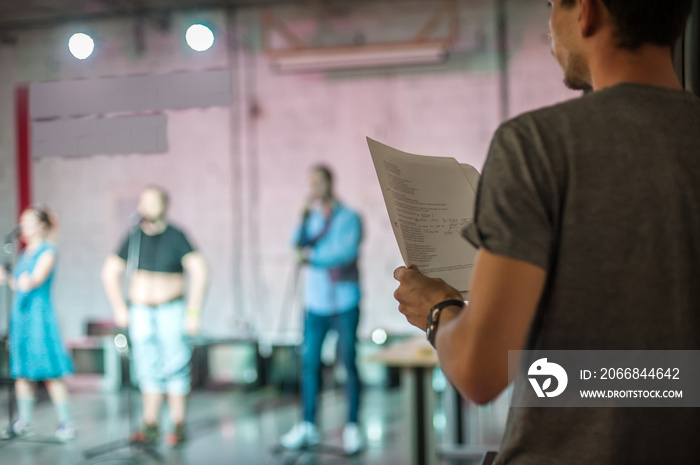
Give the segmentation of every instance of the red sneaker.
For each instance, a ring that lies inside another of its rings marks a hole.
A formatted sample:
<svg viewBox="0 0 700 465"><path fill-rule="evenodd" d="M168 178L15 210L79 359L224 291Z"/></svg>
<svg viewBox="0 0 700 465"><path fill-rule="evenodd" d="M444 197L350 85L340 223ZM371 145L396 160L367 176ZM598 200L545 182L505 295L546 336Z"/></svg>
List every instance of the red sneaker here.
<svg viewBox="0 0 700 465"><path fill-rule="evenodd" d="M172 447L177 447L181 446L186 442L186 438L185 429L183 424L176 424L174 430L166 436L166 444Z"/></svg>
<svg viewBox="0 0 700 465"><path fill-rule="evenodd" d="M137 430L133 432L130 440L132 443L150 445L154 445L157 441L159 437L159 430L157 424L145 424L142 429Z"/></svg>

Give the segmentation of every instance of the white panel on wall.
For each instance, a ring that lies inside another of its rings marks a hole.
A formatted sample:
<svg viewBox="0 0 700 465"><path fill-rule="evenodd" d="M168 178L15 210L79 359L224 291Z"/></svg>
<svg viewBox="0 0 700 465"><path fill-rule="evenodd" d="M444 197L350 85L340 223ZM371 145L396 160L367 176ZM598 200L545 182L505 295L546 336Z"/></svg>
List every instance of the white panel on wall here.
<svg viewBox="0 0 700 465"><path fill-rule="evenodd" d="M32 123L32 158L52 156L84 156L102 154L163 153L168 151L167 130L167 119L164 114L153 115L92 119L71 119Z"/></svg>
<svg viewBox="0 0 700 465"><path fill-rule="evenodd" d="M206 71L157 75L132 76L33 83L30 87L30 111L33 119L65 117L123 112L132 112L155 111L215 106L227 106L231 104L231 78L229 70L210 70Z"/></svg>

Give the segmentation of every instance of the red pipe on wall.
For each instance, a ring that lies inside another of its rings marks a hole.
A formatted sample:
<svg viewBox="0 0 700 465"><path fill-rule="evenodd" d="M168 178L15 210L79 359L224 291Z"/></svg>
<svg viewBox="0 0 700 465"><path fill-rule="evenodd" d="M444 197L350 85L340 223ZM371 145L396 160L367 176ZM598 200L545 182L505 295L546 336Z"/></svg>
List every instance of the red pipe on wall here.
<svg viewBox="0 0 700 465"><path fill-rule="evenodd" d="M16 164L17 174L17 188L18 214L23 211L31 205L31 155L30 132L29 95L29 85L21 85L16 88L15 95L16 144L17 150Z"/></svg>

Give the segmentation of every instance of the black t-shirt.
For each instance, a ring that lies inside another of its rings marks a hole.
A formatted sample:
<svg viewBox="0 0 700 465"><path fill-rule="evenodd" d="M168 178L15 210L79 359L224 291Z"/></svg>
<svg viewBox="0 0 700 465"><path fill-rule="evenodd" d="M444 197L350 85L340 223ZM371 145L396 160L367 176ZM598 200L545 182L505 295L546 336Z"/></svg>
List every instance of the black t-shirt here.
<svg viewBox="0 0 700 465"><path fill-rule="evenodd" d="M172 225L168 225L162 233L155 235L148 235L139 229L138 234L140 234L140 250L138 262L138 269L155 272L176 273L182 273L183 269L181 261L183 257L194 249L183 232ZM130 234L120 244L117 254L122 259L127 260L129 250Z"/></svg>

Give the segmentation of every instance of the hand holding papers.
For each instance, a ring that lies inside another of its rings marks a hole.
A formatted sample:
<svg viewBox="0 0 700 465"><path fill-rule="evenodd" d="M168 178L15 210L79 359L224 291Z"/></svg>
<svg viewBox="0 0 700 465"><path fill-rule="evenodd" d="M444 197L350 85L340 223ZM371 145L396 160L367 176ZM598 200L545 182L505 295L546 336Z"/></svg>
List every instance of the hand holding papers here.
<svg viewBox="0 0 700 465"><path fill-rule="evenodd" d="M466 299L477 250L462 238L461 231L472 221L479 174L472 166L460 164L452 157L434 157L408 154L367 138L370 150L394 233L403 259L406 266L415 265L427 277L439 278L460 291Z"/></svg>

